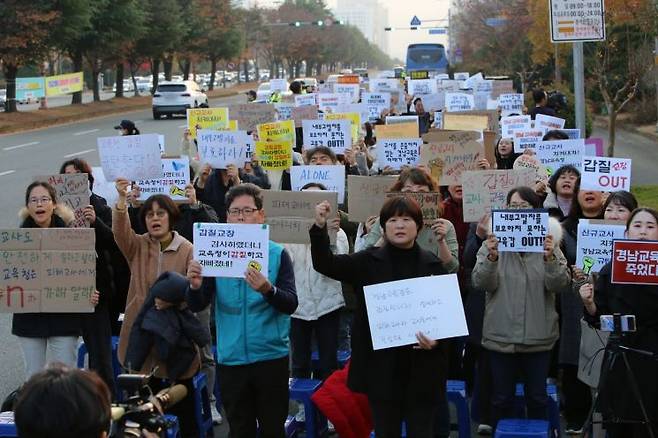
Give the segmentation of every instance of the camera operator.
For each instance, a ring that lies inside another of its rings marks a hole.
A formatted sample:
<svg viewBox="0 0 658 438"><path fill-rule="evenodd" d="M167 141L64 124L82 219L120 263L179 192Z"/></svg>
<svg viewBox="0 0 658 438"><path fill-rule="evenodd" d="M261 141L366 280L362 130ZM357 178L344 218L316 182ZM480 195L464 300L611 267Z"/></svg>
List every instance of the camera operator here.
<svg viewBox="0 0 658 438"><path fill-rule="evenodd" d="M530 110L528 114L530 115L532 120L535 120L536 115L539 114L556 117L557 115L555 109L548 105L548 94L542 89L537 89L533 91L533 99L535 103L535 107Z"/></svg>
<svg viewBox="0 0 658 438"><path fill-rule="evenodd" d="M658 361L654 358L658 350L658 285L611 284L611 263L608 263L600 272L594 288L589 282L580 287L580 294L585 307L585 320L597 328L600 324L600 316L610 314L635 315L637 331L623 334L620 343L626 347L652 352L653 358L629 351L626 357L639 387L639 392L648 415L654 435L658 437ZM599 389L599 404L609 438L632 438L647 437L647 425L640 423L644 418L639 403L636 399L625 366L625 360L618 359L611 363L610 353L607 349L602 368L602 383ZM658 240L658 211L646 208L638 208L632 212L627 222L626 238L636 240Z"/></svg>

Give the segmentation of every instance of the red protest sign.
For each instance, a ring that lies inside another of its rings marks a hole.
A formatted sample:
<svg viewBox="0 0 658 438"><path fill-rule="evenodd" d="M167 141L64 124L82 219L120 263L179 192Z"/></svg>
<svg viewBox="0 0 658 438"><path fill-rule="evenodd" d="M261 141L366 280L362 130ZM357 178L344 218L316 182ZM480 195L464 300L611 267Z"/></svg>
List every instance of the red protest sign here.
<svg viewBox="0 0 658 438"><path fill-rule="evenodd" d="M658 241L624 240L615 240L613 243L612 266L612 283L619 284L658 284Z"/></svg>

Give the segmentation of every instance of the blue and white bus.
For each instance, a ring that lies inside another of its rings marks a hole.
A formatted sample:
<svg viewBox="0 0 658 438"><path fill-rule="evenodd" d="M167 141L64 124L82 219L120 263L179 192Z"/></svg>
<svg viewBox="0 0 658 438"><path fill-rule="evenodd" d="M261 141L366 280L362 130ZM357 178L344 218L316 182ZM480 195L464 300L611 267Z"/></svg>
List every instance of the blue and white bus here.
<svg viewBox="0 0 658 438"><path fill-rule="evenodd" d="M406 64L407 76L412 71L427 71L433 75L441 73L448 73L449 66L444 45L433 43L424 43L420 44L412 44L408 46L407 53Z"/></svg>

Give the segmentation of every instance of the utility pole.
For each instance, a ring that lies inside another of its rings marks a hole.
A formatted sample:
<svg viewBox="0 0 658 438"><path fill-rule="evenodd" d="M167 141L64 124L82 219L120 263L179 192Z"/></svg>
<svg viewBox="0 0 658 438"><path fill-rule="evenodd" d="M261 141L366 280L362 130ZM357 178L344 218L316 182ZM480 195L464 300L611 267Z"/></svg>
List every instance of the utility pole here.
<svg viewBox="0 0 658 438"><path fill-rule="evenodd" d="M656 84L656 89L657 109L657 117L658 115L658 36L655 37L654 66L654 72ZM658 121L657 119L656 128L656 132L658 132Z"/></svg>
<svg viewBox="0 0 658 438"><path fill-rule="evenodd" d="M586 131L585 114L585 101L584 78L584 65L583 42L573 42L573 58L574 80L575 107L576 123L576 128L580 130L581 134L584 136Z"/></svg>

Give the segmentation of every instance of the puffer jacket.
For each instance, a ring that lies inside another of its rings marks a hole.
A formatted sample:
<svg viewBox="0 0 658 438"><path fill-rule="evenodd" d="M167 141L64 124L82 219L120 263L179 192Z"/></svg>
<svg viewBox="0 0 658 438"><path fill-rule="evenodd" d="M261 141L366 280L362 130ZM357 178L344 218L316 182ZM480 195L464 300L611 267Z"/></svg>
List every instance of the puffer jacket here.
<svg viewBox="0 0 658 438"><path fill-rule="evenodd" d="M558 317L555 308L555 299L558 292L570 285L570 276L566 259L560 249L562 229L558 221L549 217L549 233L554 237L554 260L544 261L543 253L531 253L499 252L499 259L495 263L487 259L488 251L485 240L478 252L477 261L472 273L473 286L486 291L486 303L483 326L482 345L487 349L503 353L550 351L559 336Z"/></svg>
<svg viewBox="0 0 658 438"><path fill-rule="evenodd" d="M314 320L333 311L345 306L345 302L342 291L341 283L319 273L313 269L310 244L284 244L293 262L295 281L298 299L298 307L292 317L308 321ZM349 245L347 236L341 228L337 233L336 244L331 246L332 252L336 254L349 254Z"/></svg>

